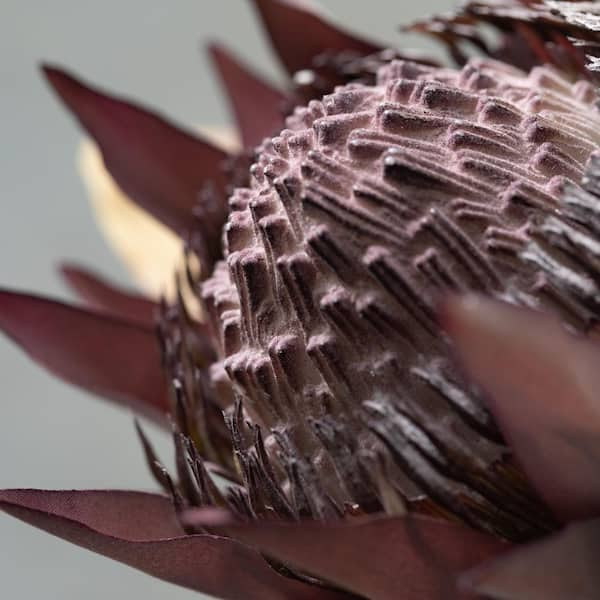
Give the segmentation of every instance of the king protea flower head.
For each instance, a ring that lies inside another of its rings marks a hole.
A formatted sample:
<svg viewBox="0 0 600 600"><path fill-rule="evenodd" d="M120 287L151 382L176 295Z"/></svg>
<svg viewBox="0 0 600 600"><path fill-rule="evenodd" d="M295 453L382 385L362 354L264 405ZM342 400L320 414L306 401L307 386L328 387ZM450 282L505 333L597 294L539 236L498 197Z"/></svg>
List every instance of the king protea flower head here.
<svg viewBox="0 0 600 600"><path fill-rule="evenodd" d="M90 87L55 67L44 69L49 82L94 139L119 190L183 239L185 269L175 276L175 296L160 301L120 290L80 268L66 266L62 273L90 307L83 309L9 291L0 294L0 326L36 360L64 379L124 405L172 429L176 460L173 474L159 461L139 422L136 426L149 467L163 492L6 490L0 493L2 510L49 532L162 579L226 599L423 599L485 596L516 599L600 598L600 425L598 321L600 310L600 121L596 93L599 10L591 2L472 2L455 14L413 25L444 40L458 65L451 67L360 39L329 24L311 5L290 0L256 0L254 4L291 79L286 92L267 85L222 47L209 48L235 111L243 148L230 154L203 138L183 132L152 113ZM481 34L481 22L499 29L495 46ZM489 56L467 59L469 44Z"/></svg>

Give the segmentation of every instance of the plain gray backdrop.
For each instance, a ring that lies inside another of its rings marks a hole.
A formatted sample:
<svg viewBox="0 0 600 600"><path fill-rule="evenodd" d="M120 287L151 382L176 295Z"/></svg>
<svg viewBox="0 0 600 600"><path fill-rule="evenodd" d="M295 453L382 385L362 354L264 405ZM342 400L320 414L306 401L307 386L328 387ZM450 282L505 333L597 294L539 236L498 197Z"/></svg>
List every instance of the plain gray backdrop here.
<svg viewBox="0 0 600 600"><path fill-rule="evenodd" d="M225 123L230 119L209 65L200 51L202 43L214 38L227 43L275 82L283 79L247 0L103 0L54 0L45 3L26 0L0 0L0 109L0 171L3 209L0 224L0 286L71 299L54 272L58 261L67 257L91 266L125 284L127 276L96 229L73 159L82 133L46 87L36 68L41 60L58 63L108 88L142 100L184 124ZM130 415L46 374L4 338L0 338L0 487L109 488L153 489L139 450ZM0 515L0 597L15 599L100 599L109 596L139 600L199 598L193 593L153 579ZM398 25L433 11L444 11L453 4L452 0L423 0L414 3L395 0L322 0L322 4L349 27L394 44L407 43L395 32ZM164 460L171 461L170 441L163 433L149 429ZM431 49L425 40L410 37L409 45Z"/></svg>

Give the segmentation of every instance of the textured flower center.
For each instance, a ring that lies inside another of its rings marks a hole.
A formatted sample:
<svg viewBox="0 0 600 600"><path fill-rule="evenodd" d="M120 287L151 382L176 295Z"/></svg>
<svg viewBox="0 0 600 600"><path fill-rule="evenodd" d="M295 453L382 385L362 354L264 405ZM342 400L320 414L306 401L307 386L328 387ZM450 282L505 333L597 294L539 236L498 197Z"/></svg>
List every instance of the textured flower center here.
<svg viewBox="0 0 600 600"><path fill-rule="evenodd" d="M212 367L213 386L237 397L244 411L231 419L246 484L274 465L269 476L290 501L291 513L323 517L351 503L366 509L388 502L390 489L413 501L427 494L439 507L474 525L511 539L527 537L552 526L514 469L503 460L507 450L486 408L450 367L448 345L435 319L434 302L443 292L473 289L557 312L570 324L583 330L590 324L590 307L600 296L596 284L570 257L564 246L585 247L591 240L562 220L559 193L566 181L579 182L586 162L600 142L600 123L593 87L584 81L572 84L544 67L526 74L499 63L477 60L458 71L395 61L381 69L376 86L348 85L292 114L283 133L262 146L250 189L237 189L230 201L231 212L225 229L226 257L202 290L212 321L220 336L220 362ZM249 511L272 510L273 500L250 493ZM244 418L265 435L266 454L249 433Z"/></svg>

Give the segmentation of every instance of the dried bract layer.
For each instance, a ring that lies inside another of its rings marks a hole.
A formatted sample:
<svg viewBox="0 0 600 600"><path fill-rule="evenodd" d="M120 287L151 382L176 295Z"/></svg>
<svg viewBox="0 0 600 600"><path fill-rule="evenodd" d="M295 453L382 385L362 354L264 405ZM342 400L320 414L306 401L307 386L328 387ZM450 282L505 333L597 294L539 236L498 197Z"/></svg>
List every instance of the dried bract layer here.
<svg viewBox="0 0 600 600"><path fill-rule="evenodd" d="M600 259L597 244L573 221L563 218L560 193L565 183L577 187L588 159L600 142L600 121L591 84L569 82L545 67L527 74L497 62L477 60L458 71L395 61L380 70L376 86L348 85L292 114L284 131L262 148L250 189L238 189L230 199L230 214L225 230L226 256L202 291L219 343L220 364L213 366L213 384L241 402L229 421L246 488L237 498L249 515L269 511L295 516L328 517L356 504L366 511L383 505L388 511L399 510L402 497L413 501L426 493L440 511L509 539L524 539L554 526L505 454L507 450L486 408L450 367L448 345L435 319L434 302L442 292L472 289L558 312L571 325L585 331L600 303L600 290L588 267ZM254 493L256 479L269 480L270 498Z"/></svg>
<svg viewBox="0 0 600 600"><path fill-rule="evenodd" d="M472 0L464 3L453 13L428 18L405 28L406 30L426 33L438 39L445 44L453 58L461 65L466 61L465 47L472 46L489 55L522 68L530 68L537 64L550 64L564 72L577 74L597 82L600 69L600 37L599 33L600 7L597 2L590 2L583 0L488 0L484 1ZM499 42L496 46L488 40L482 29L483 24L493 27L499 34Z"/></svg>

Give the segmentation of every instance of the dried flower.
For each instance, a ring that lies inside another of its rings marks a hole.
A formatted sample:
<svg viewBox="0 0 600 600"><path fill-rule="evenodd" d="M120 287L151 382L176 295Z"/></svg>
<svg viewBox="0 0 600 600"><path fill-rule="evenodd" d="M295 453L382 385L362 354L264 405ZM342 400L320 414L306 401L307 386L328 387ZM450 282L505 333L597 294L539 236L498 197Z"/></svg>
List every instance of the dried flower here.
<svg viewBox="0 0 600 600"><path fill-rule="evenodd" d="M591 55L598 46L597 7L585 2L470 3L458 14L413 25L443 39L461 68L442 67L429 60L384 49L335 28L311 8L289 0L255 0L256 7L293 82L286 94L266 85L221 47L210 48L236 113L243 149L233 154L176 128L153 114L91 88L54 67L44 70L51 84L97 143L108 171L124 194L183 238L185 271L176 276L175 299L159 301L119 290L83 270L67 267L63 274L93 310L84 310L13 292L0 293L0 326L40 363L67 380L123 404L172 429L176 455L174 475L162 465L138 422L136 426L149 467L164 495L127 492L8 490L0 493L1 509L31 524L168 581L224 598L448 598L478 595L509 599L596 598L600 583L595 564L600 557L600 403L595 396L600 279L600 125ZM477 23L495 24L502 33L495 48L482 40ZM495 57L465 59L465 42Z"/></svg>

